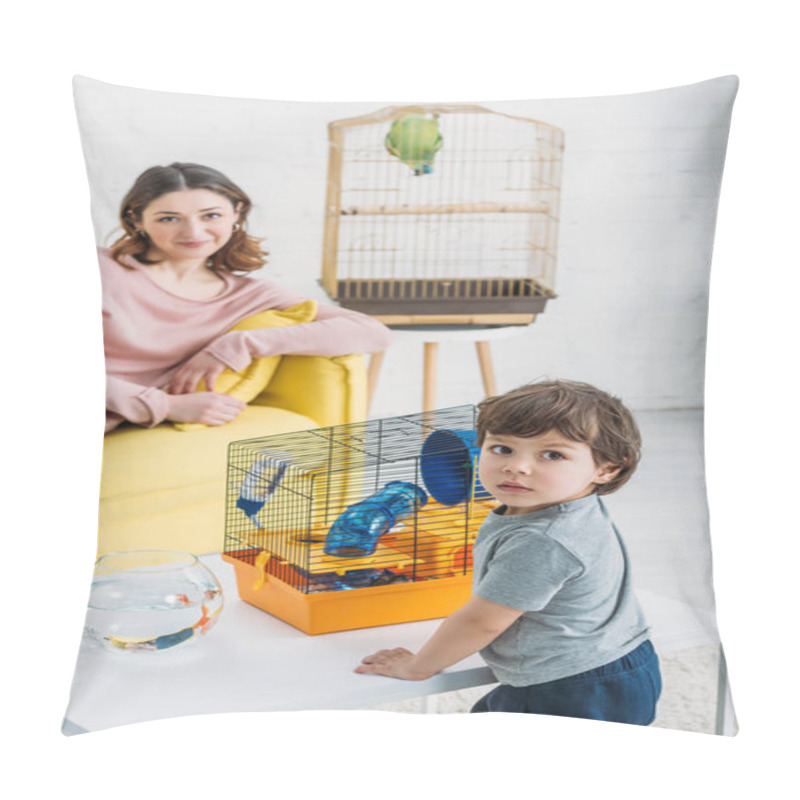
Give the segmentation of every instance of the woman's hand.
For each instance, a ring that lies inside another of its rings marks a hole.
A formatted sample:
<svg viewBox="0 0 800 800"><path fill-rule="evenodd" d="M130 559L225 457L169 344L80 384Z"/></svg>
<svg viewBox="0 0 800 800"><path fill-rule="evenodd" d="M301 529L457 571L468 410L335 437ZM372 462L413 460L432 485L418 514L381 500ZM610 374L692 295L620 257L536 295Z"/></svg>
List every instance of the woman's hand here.
<svg viewBox="0 0 800 800"><path fill-rule="evenodd" d="M176 370L167 388L171 395L182 395L194 392L201 381L205 381L205 387L208 392L213 392L216 381L222 372L226 369L226 365L214 356L206 352L202 351L189 359Z"/></svg>
<svg viewBox="0 0 800 800"><path fill-rule="evenodd" d="M426 680L436 673L421 673L414 668L415 654L404 648L396 648L391 650L381 650L374 654L364 658L361 665L354 670L358 674L375 674L407 680Z"/></svg>
<svg viewBox="0 0 800 800"><path fill-rule="evenodd" d="M236 398L223 394L211 392L198 392L188 394L168 395L169 408L166 419L176 422L184 422L199 423L207 425L222 425L235 419L248 404Z"/></svg>

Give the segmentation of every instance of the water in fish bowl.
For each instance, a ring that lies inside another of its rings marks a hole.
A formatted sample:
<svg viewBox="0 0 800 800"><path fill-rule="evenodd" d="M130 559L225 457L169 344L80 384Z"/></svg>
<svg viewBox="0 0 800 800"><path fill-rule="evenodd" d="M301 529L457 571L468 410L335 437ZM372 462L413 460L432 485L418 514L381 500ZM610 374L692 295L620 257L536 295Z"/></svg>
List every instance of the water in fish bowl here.
<svg viewBox="0 0 800 800"><path fill-rule="evenodd" d="M187 645L213 628L223 607L222 589L213 573L192 554L162 550L138 550L112 553L99 559L95 566L84 632L89 643L118 653L153 652L170 650Z"/></svg>

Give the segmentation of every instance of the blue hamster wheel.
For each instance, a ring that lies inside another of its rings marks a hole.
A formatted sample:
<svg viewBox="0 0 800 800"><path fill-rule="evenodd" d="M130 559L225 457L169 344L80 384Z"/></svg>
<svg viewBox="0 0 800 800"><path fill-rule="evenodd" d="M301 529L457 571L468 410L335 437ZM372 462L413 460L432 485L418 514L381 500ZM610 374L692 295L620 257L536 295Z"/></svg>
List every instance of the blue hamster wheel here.
<svg viewBox="0 0 800 800"><path fill-rule="evenodd" d="M491 497L479 480L475 469L480 449L476 443L476 432L472 430L438 430L429 435L423 444L420 461L421 474L427 491L435 500L444 505L454 505L469 500L474 491L474 499L483 499Z"/></svg>

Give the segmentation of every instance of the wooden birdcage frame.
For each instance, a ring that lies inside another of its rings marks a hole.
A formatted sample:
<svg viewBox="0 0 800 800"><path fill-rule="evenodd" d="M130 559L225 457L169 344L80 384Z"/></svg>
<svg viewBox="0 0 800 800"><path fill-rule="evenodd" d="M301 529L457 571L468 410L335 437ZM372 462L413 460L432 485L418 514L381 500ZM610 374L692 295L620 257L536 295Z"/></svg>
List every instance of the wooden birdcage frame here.
<svg viewBox="0 0 800 800"><path fill-rule="evenodd" d="M529 324L555 294L562 158L564 143L563 130L541 121L499 113L477 105L416 105L387 107L371 114L329 122L329 150L321 285L342 306L373 315L387 324ZM444 143L433 159L433 174L418 175L385 148L384 139L393 122L408 114L428 114L439 121Z"/></svg>

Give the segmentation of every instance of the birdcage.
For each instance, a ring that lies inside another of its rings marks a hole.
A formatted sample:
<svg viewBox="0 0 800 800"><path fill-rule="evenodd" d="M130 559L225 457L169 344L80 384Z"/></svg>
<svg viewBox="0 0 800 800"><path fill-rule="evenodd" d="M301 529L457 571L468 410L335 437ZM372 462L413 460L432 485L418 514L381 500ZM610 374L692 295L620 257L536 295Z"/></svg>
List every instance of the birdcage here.
<svg viewBox="0 0 800 800"><path fill-rule="evenodd" d="M329 123L329 151L322 274L322 286L340 305L376 316L387 324L529 324L555 294L563 131L544 122L500 113L475 105L424 105L386 108L364 116Z"/></svg>
<svg viewBox="0 0 800 800"><path fill-rule="evenodd" d="M311 634L447 616L469 598L471 583L471 545L493 503L478 480L473 405L234 442L229 446L224 559L235 567L240 598Z"/></svg>

